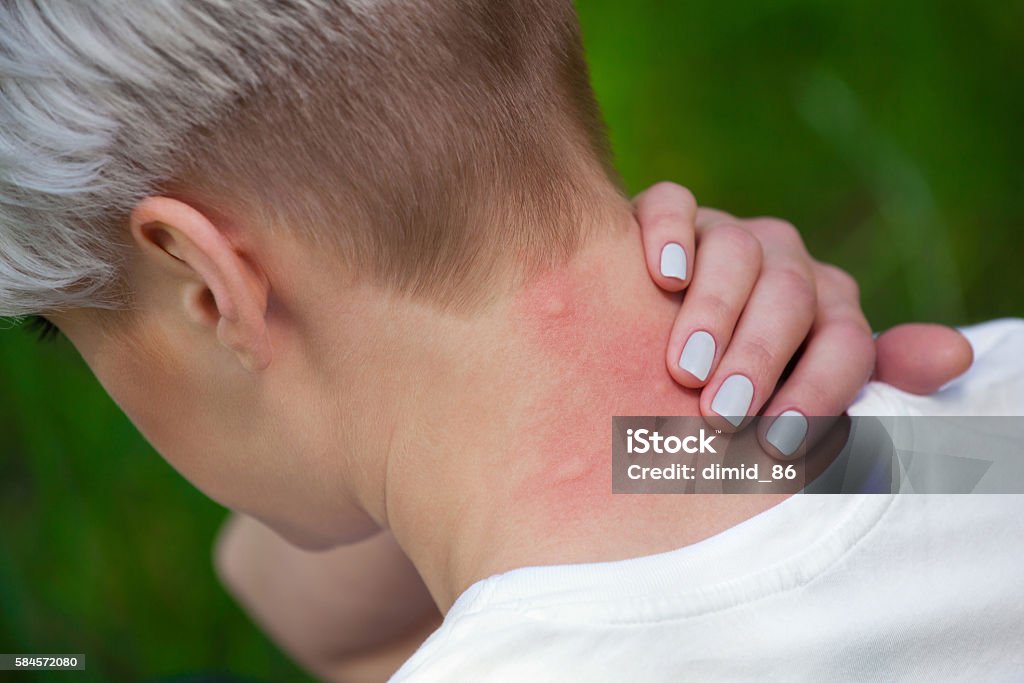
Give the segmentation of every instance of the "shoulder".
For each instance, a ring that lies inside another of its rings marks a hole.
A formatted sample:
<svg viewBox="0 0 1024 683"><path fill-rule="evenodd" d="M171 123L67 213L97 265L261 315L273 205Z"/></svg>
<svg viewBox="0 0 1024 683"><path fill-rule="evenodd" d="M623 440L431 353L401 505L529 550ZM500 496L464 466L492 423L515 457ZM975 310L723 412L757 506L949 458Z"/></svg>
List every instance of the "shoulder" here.
<svg viewBox="0 0 1024 683"><path fill-rule="evenodd" d="M444 682L459 680L487 681L524 680L512 672L522 661L519 656L528 651L534 661L542 646L536 639L537 631L530 627L531 620L517 611L487 609L473 614L459 614L453 618L447 617L444 623L390 679L391 683L413 681L417 683Z"/></svg>

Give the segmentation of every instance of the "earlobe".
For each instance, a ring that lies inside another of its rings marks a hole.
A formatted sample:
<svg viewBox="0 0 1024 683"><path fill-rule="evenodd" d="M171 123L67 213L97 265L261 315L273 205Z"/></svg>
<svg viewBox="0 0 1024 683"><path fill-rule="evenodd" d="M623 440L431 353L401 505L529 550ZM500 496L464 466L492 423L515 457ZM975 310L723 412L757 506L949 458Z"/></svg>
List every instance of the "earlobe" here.
<svg viewBox="0 0 1024 683"><path fill-rule="evenodd" d="M149 266L162 270L176 285L177 291L173 293L183 304L185 314L193 321L212 327L220 343L235 353L240 363L249 371L259 371L269 366L272 355L266 318L270 284L258 267L236 251L222 230L202 212L182 201L166 197L148 197L140 202L132 212L129 223L133 240L145 256Z"/></svg>
<svg viewBox="0 0 1024 683"><path fill-rule="evenodd" d="M230 322L222 318L217 327L217 335L222 344L234 351L242 365L251 372L258 372L266 369L270 364L272 357L269 335L265 325L260 326L259 330L242 327L236 322Z"/></svg>

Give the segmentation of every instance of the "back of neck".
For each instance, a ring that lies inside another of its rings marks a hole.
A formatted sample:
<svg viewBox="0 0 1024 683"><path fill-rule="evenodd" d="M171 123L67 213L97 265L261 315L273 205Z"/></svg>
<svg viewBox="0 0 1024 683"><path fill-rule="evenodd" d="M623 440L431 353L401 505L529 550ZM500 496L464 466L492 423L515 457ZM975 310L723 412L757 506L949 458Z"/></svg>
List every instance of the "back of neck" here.
<svg viewBox="0 0 1024 683"><path fill-rule="evenodd" d="M615 415L699 415L697 392L676 385L665 369L665 349L680 298L660 292L646 273L638 227L633 226L592 242L564 267L544 273L516 292L494 317L490 352L473 374L486 381L462 382L462 388L445 387L445 404L459 415L438 416L449 422L433 456L420 452L416 474L394 472L388 483L392 529L444 610L474 581L517 567L623 559L677 548L713 535L781 501L781 496L613 495L611 481L611 418Z"/></svg>

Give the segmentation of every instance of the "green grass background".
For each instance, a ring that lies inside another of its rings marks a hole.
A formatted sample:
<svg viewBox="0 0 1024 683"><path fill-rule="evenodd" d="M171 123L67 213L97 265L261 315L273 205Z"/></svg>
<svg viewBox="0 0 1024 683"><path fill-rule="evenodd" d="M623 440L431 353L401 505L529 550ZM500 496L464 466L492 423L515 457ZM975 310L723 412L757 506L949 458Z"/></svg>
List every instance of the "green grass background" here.
<svg viewBox="0 0 1024 683"><path fill-rule="evenodd" d="M579 4L594 82L611 129L618 164L631 192L664 178L687 184L703 202L741 215L770 214L788 218L802 230L813 254L850 270L862 284L864 308L877 329L910 319L960 324L1024 313L1024 223L1022 155L1024 148L1024 3L927 1L836 3L805 0L638 2L582 0ZM267 681L306 680L246 619L219 588L210 569L210 541L225 512L202 497L158 458L100 389L66 342L39 346L23 330L0 331L0 652L79 652L88 656L87 674L0 674L16 681L139 680L199 670L227 670Z"/></svg>

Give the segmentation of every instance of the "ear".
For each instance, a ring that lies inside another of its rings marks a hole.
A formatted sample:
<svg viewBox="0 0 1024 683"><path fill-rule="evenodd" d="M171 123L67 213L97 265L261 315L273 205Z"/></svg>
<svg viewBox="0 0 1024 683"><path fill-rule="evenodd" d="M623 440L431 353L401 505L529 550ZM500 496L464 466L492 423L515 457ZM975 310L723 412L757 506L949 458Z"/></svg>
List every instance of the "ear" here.
<svg viewBox="0 0 1024 683"><path fill-rule="evenodd" d="M167 197L148 197L137 204L130 217L130 230L134 241L149 260L149 265L162 269L181 283L186 313L194 321L214 328L221 344L233 351L246 369L253 371L265 369L271 361L271 349L266 318L270 284L258 268L236 251L222 230L204 214L186 203Z"/></svg>

